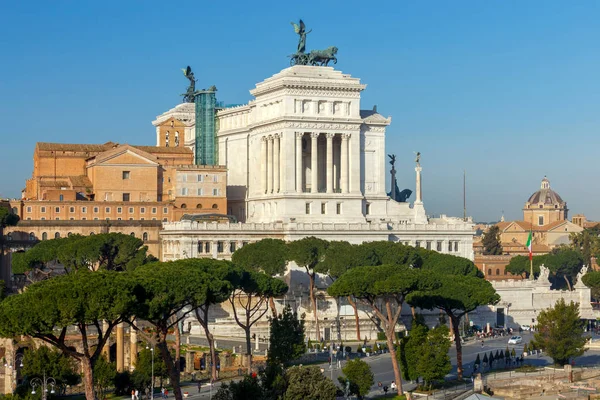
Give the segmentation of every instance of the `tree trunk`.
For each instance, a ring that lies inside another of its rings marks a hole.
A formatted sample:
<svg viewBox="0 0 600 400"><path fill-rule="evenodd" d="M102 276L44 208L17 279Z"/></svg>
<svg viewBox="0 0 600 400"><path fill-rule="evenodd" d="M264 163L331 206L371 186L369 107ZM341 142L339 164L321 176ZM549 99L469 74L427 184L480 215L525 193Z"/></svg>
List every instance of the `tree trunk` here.
<svg viewBox="0 0 600 400"><path fill-rule="evenodd" d="M386 331L387 343L390 353L393 368L394 372L395 381L397 386L397 395L403 395L403 391L401 375L400 367L396 355L396 351L394 342L394 338L395 334L394 325L391 325Z"/></svg>
<svg viewBox="0 0 600 400"><path fill-rule="evenodd" d="M352 307L353 308L355 321L356 327L356 336L358 341L362 340L361 339L360 332L359 317L356 302L352 299L352 295L347 297L349 303Z"/></svg>
<svg viewBox="0 0 600 400"><path fill-rule="evenodd" d="M250 323L246 324L245 332L246 340L247 355L248 369L248 374L251 374L252 370L252 350L251 346L252 346L251 342L250 329L249 324Z"/></svg>
<svg viewBox="0 0 600 400"><path fill-rule="evenodd" d="M309 293L313 310L315 325L316 338L320 343L321 339L321 334L320 334L318 318L317 311L317 305L316 298L314 292L315 280L314 273L308 273L309 279Z"/></svg>
<svg viewBox="0 0 600 400"><path fill-rule="evenodd" d="M161 353L162 358L166 366L169 377L173 388L173 392L176 400L183 400L180 384L180 375L175 367L173 358L168 348L166 340L167 333L166 332L160 335L162 336L160 341L157 345Z"/></svg>
<svg viewBox="0 0 600 400"><path fill-rule="evenodd" d="M271 309L273 318L276 318L277 316L277 310L275 305L274 298L273 297L269 297L269 305Z"/></svg>
<svg viewBox="0 0 600 400"><path fill-rule="evenodd" d="M459 329L460 318L459 318L451 314L450 313L449 317L451 321L452 330L454 334L454 339L456 348L457 356L457 368L458 380L462 380L463 376L462 352L462 347Z"/></svg>
<svg viewBox="0 0 600 400"><path fill-rule="evenodd" d="M174 328L175 336L175 367L178 374L181 370L180 355L181 355L180 351L181 343L181 331L179 327L179 323L177 323Z"/></svg>
<svg viewBox="0 0 600 400"><path fill-rule="evenodd" d="M201 319L198 309L196 309L196 316L198 321L203 328L209 345L209 349L211 357L211 361L216 359L216 352L214 346L214 335L210 332L208 324L208 306L205 310L201 308L204 314ZM211 367L211 378L213 381L217 380L217 375L216 362L213 362L213 364Z"/></svg>
<svg viewBox="0 0 600 400"><path fill-rule="evenodd" d="M93 379L93 367L90 359L86 357L82 357L81 362L83 373L83 379L85 391L86 400L97 400L94 392Z"/></svg>
<svg viewBox="0 0 600 400"><path fill-rule="evenodd" d="M567 285L569 291L572 291L572 288L567 276L565 275L563 275L564 280L566 281Z"/></svg>

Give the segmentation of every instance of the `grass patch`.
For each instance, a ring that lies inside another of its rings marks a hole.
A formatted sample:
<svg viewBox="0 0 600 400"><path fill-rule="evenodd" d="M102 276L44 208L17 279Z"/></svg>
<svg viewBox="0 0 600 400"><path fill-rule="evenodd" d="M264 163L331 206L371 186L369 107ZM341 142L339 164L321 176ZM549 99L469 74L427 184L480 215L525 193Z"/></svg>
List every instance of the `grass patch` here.
<svg viewBox="0 0 600 400"><path fill-rule="evenodd" d="M532 365L523 365L513 370L516 372L522 372L524 373L535 372L541 369Z"/></svg>
<svg viewBox="0 0 600 400"><path fill-rule="evenodd" d="M406 400L406 396L404 395L400 396L396 394L389 394L385 395L381 395L373 397L371 398L376 399L387 399L402 400Z"/></svg>

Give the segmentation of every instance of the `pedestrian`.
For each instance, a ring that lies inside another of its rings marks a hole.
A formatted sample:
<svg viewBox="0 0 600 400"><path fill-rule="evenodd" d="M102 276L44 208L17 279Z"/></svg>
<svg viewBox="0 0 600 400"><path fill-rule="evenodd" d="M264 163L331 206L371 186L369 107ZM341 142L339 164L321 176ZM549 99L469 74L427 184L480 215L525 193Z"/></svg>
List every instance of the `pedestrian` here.
<svg viewBox="0 0 600 400"><path fill-rule="evenodd" d="M382 390L383 392L383 386L381 380L380 382L379 380L378 385L379 390Z"/></svg>
<svg viewBox="0 0 600 400"><path fill-rule="evenodd" d="M392 391L395 391L396 390L396 386L395 381L392 381L390 387Z"/></svg>
<svg viewBox="0 0 600 400"><path fill-rule="evenodd" d="M163 387L161 387L161 396L164 400L165 396L165 388Z"/></svg>
<svg viewBox="0 0 600 400"><path fill-rule="evenodd" d="M135 395L135 390L132 389L131 394L131 400L136 400Z"/></svg>
<svg viewBox="0 0 600 400"><path fill-rule="evenodd" d="M481 342L481 346L483 349L484 345L484 340L482 340Z"/></svg>
<svg viewBox="0 0 600 400"><path fill-rule="evenodd" d="M201 391L201 383L202 382L198 381L198 386L197 384L198 389L198 393L202 392Z"/></svg>
<svg viewBox="0 0 600 400"><path fill-rule="evenodd" d="M169 390L165 389L164 398L167 399L168 397L168 391Z"/></svg>
<svg viewBox="0 0 600 400"><path fill-rule="evenodd" d="M388 390L388 386L386 385L384 385L383 388L384 394L387 394Z"/></svg>
<svg viewBox="0 0 600 400"><path fill-rule="evenodd" d="M136 388L135 393L135 400L139 400L139 392Z"/></svg>

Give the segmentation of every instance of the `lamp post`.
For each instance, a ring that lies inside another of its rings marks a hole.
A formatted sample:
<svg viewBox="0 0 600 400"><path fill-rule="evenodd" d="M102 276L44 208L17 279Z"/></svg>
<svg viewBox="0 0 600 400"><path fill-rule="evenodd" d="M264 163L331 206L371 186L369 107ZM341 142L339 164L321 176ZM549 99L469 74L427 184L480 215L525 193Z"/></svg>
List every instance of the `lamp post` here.
<svg viewBox="0 0 600 400"><path fill-rule="evenodd" d="M42 400L46 400L47 396L48 386L52 387L50 393L53 394L55 393L54 387L56 386L56 382L54 378L50 377L46 377L44 370L43 379L37 378L33 378L30 383L32 387L32 391L31 394L36 394L36 388L41 387L42 393Z"/></svg>
<svg viewBox="0 0 600 400"><path fill-rule="evenodd" d="M14 358L13 362L11 363L6 359L4 359L4 367L9 368L14 377L13 381L12 382L13 388L12 386L13 392L16 387L17 383L17 378L18 368L23 368L23 359L24 355L22 354L17 354Z"/></svg>
<svg viewBox="0 0 600 400"><path fill-rule="evenodd" d="M146 349L149 349L151 352L151 400L153 400L154 386L154 353L155 347L153 343L151 347L150 348L147 344Z"/></svg>

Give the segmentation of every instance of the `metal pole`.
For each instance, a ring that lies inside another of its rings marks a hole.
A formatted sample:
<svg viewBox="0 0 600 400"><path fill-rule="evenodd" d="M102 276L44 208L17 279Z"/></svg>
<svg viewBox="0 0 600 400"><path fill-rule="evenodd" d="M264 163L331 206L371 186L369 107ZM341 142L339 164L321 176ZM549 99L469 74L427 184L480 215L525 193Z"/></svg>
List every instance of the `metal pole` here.
<svg viewBox="0 0 600 400"><path fill-rule="evenodd" d="M151 400L153 400L154 384L154 346L153 344L151 351L152 355L151 364L152 365L151 370Z"/></svg>

